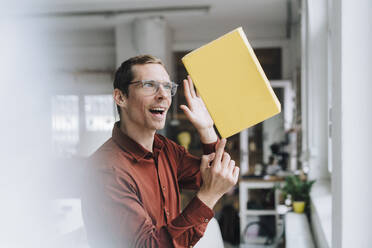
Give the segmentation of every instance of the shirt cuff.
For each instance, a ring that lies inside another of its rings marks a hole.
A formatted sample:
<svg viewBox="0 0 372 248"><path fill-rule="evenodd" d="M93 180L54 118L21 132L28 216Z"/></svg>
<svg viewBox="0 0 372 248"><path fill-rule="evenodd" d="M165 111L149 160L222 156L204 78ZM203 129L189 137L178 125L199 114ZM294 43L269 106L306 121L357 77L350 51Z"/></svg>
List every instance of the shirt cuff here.
<svg viewBox="0 0 372 248"><path fill-rule="evenodd" d="M196 196L195 196L186 207L183 211L182 215L183 215L186 220L191 224L197 224L208 223L213 216L214 216L214 212L206 205Z"/></svg>
<svg viewBox="0 0 372 248"><path fill-rule="evenodd" d="M203 152L204 155L207 155L212 153L216 151L216 144L218 143L219 139L217 141L209 144L202 144Z"/></svg>

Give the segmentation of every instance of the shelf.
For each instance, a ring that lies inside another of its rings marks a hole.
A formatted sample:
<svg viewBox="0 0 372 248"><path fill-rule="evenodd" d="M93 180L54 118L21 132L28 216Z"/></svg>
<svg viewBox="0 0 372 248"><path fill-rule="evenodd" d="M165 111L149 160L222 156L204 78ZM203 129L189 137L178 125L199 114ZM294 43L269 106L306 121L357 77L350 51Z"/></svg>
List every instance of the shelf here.
<svg viewBox="0 0 372 248"><path fill-rule="evenodd" d="M276 215L277 213L277 211L275 210L245 210L240 212L244 215L255 215L259 216L268 215Z"/></svg>
<svg viewBox="0 0 372 248"><path fill-rule="evenodd" d="M279 204L279 190L275 188L276 185L283 183L282 179L278 178L269 178L269 180L258 179L254 178L248 178L240 181L239 186L239 203L241 207L239 212L240 216L240 222L241 238L245 241L242 241L248 244L249 240L245 240L245 230L246 226L251 222L248 220L252 217L258 218L260 216L272 216L275 220L275 230L277 235L281 233L280 230L280 215L277 208ZM274 192L274 206L270 206L273 208L266 209L262 209L242 208L242 206L248 206L248 202L252 195L252 190L263 189L272 189Z"/></svg>
<svg viewBox="0 0 372 248"><path fill-rule="evenodd" d="M264 245L266 243L267 239L267 237L263 237L259 236L258 237L250 238L250 240L246 240L244 244L244 246L239 246L242 247L250 248L259 247L267 247L265 246L261 246Z"/></svg>

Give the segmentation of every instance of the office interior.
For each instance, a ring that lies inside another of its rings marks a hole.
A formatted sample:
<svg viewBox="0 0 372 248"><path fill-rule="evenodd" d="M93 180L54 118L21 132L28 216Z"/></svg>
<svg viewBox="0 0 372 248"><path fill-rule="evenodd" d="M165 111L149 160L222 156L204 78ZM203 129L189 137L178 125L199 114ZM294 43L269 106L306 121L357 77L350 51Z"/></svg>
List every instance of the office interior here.
<svg viewBox="0 0 372 248"><path fill-rule="evenodd" d="M118 116L112 97L114 70L127 58L140 54L151 54L162 59L172 79L180 85L187 74L181 61L182 57L191 51L238 27L242 27L282 106L280 114L228 138L226 149L241 168L240 178L236 187L219 201L215 208L215 216L197 247L338 247L369 247L372 242L370 231L372 220L370 188L372 171L370 142L372 138L371 86L370 71L372 65L370 15L372 2L367 0L350 1L344 0L234 0L228 1L216 0L186 1L79 0L75 1L40 1L7 3L3 14L0 64L3 70L1 90L2 134L1 150L5 151L2 159L6 173L2 176L4 201L3 222L4 244L12 244L16 247L41 247L43 243L59 247L88 248L81 212L80 196L81 180L87 158L111 136L112 127ZM166 126L160 133L187 147L191 153L200 156L202 152L197 134L178 106L186 102L180 86L168 114ZM293 213L290 201L282 196L277 188L287 175L297 175L307 181L315 180L305 214ZM185 205L193 193L183 191L181 204ZM267 170L271 163L276 163L275 171Z"/></svg>

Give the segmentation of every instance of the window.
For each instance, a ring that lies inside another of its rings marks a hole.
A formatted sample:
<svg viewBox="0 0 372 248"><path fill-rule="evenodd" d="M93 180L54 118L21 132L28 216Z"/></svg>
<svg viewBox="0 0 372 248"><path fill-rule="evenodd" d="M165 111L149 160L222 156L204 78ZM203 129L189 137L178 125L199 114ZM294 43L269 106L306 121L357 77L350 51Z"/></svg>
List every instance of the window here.
<svg viewBox="0 0 372 248"><path fill-rule="evenodd" d="M111 95L91 95L87 96L84 96L85 123L86 131L111 131L115 120L115 106Z"/></svg>
<svg viewBox="0 0 372 248"><path fill-rule="evenodd" d="M54 146L55 153L59 156L71 156L77 152L77 146L79 142L79 100L78 96L74 95L60 95L52 97L52 138Z"/></svg>
<svg viewBox="0 0 372 248"><path fill-rule="evenodd" d="M59 157L69 157L78 155L82 156L92 152L108 138L109 138L115 121L116 108L111 94L107 94L103 95L86 95L81 97L77 95L57 95L52 98L52 137L55 154Z"/></svg>

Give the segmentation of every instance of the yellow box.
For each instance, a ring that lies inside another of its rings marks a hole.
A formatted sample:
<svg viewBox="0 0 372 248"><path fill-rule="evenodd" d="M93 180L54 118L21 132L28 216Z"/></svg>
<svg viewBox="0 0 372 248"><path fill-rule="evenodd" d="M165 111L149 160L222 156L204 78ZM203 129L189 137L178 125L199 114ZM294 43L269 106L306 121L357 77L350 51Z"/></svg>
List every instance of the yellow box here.
<svg viewBox="0 0 372 248"><path fill-rule="evenodd" d="M267 119L281 112L281 105L273 91L267 78L254 52L247 39L243 29L240 27L189 53L182 58L182 61L185 66L206 106L222 138L227 138L243 130Z"/></svg>

